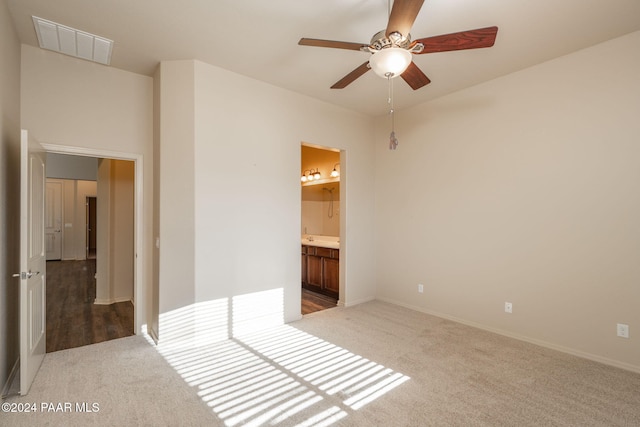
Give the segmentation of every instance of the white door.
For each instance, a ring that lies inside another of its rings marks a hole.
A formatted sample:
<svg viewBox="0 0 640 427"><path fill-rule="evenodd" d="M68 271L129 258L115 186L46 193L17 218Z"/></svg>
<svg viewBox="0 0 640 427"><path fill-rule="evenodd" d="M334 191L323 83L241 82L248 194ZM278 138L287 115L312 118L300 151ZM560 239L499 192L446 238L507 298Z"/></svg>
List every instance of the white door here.
<svg viewBox="0 0 640 427"><path fill-rule="evenodd" d="M46 185L45 210L45 238L46 260L60 260L62 257L62 235L61 231L62 223L62 205L63 199L62 190L62 182L47 180Z"/></svg>
<svg viewBox="0 0 640 427"><path fill-rule="evenodd" d="M39 144L29 137L26 130L22 130L21 139L21 179L20 234L20 361L20 395L27 394L46 353L46 326L45 322L46 292L46 266L44 242L45 165L44 153Z"/></svg>

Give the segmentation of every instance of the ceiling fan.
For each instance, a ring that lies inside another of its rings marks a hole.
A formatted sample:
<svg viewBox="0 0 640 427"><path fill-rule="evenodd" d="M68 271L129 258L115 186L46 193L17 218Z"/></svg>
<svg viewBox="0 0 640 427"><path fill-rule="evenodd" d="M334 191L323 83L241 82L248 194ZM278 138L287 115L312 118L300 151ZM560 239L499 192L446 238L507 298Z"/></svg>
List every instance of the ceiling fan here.
<svg viewBox="0 0 640 427"><path fill-rule="evenodd" d="M412 54L421 54L490 47L494 44L498 28L495 26L418 39L412 42L409 32L425 0L395 0L389 15L387 28L375 34L372 38L370 44L303 38L299 41L298 45L334 48L360 51L372 53L369 60L361 65L330 87L335 90L344 88L371 69L380 76L389 79L401 76L412 89L416 90L430 83L430 79L424 74L412 60Z"/></svg>

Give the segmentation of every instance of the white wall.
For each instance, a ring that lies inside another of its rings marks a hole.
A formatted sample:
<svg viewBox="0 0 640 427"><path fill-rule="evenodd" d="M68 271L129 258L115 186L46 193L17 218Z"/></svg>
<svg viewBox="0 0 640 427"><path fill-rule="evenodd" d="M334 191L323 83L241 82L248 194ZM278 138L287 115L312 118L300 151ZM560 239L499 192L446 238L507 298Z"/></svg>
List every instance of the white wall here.
<svg viewBox="0 0 640 427"><path fill-rule="evenodd" d="M97 198L97 221L98 225L97 234L96 291L96 304L108 304L134 300L133 288L134 283L134 164L130 161L100 159L98 165Z"/></svg>
<svg viewBox="0 0 640 427"><path fill-rule="evenodd" d="M395 128L400 141L398 152L386 150L387 124L377 126L376 182L377 278L379 298L434 313L640 372L640 163L640 32L625 36L398 113ZM631 339L616 337L616 323L630 324ZM504 313L504 301L513 302L513 315ZM417 283L424 283L425 294L417 294Z"/></svg>
<svg viewBox="0 0 640 427"><path fill-rule="evenodd" d="M100 225L97 229L96 234L96 294L95 303L104 305L112 303L111 297L112 293L111 285L113 281L112 275L114 272L112 268L112 262L111 237L113 234L112 228L113 224L110 220L111 207L112 201L111 181L112 171L112 162L108 159L99 159L98 163L97 180L97 199L100 202L96 204L96 222Z"/></svg>
<svg viewBox="0 0 640 427"><path fill-rule="evenodd" d="M141 250L136 254L143 268L136 272L139 278L136 300L142 304L136 304L136 330L140 331L141 325L147 322L145 292L151 287L153 242L152 236L153 176L153 84L152 78L81 60L22 44L21 101L22 127L29 130L34 137L44 143L112 153L116 159L121 152L122 158L141 158L138 167L143 167L142 188L143 196L142 217L139 224L142 229Z"/></svg>
<svg viewBox="0 0 640 427"><path fill-rule="evenodd" d="M147 290L147 315L149 322L147 325L147 330L151 337L156 341L158 340L159 320L159 313L160 251L160 190L160 165L161 157L160 136L161 122L160 118L161 110L161 68L159 65L154 73L153 86L153 156L153 175L152 220L153 254L151 264L151 285Z"/></svg>
<svg viewBox="0 0 640 427"><path fill-rule="evenodd" d="M19 279L11 278L12 274L19 271L19 260L17 255L19 248L19 197L20 121L20 45L5 0L0 0L0 207L0 393L6 384L11 371L18 359L19 354L18 315L18 301Z"/></svg>
<svg viewBox="0 0 640 427"><path fill-rule="evenodd" d="M111 269L112 271L110 287L111 291L110 300L114 302L131 301L135 302L133 293L134 275L134 167L133 161L111 160L112 165L111 170L112 174L110 179L111 201L109 219L111 223L110 250Z"/></svg>
<svg viewBox="0 0 640 427"><path fill-rule="evenodd" d="M301 142L347 150L345 197L349 204L346 210L346 236L343 245L345 275L340 293L344 303L350 304L374 298L372 261L373 183L368 177L369 166L373 160L371 122L370 118L277 88L200 62L196 62L196 127L195 150L196 298L203 300L280 288L284 288L284 318L289 321L300 317L300 172Z"/></svg>
<svg viewBox="0 0 640 427"><path fill-rule="evenodd" d="M160 128L159 143L156 147L160 154L159 195L158 205L160 250L159 255L159 309L161 313L195 303L194 278L194 171L194 65L193 61L169 61L160 64Z"/></svg>
<svg viewBox="0 0 640 427"><path fill-rule="evenodd" d="M239 297L279 289L283 291L284 320L289 321L300 318L300 159L302 142L347 149L350 178L345 186L350 205L346 215L346 242L343 246L347 259L343 270L344 302L351 304L374 298L372 261L373 185L367 174L373 158L371 119L336 107L195 61L170 61L161 63L161 122L160 151L161 158L160 223L172 225L161 230L160 301L161 311L191 304ZM190 281L189 262L174 262L184 258L184 251L195 254L195 282ZM169 307L162 300L176 301L171 297L180 298L179 303Z"/></svg>
<svg viewBox="0 0 640 427"><path fill-rule="evenodd" d="M324 184L301 187L302 199L302 215L301 234L308 234L340 237L340 182L332 182ZM332 190L332 195L325 189ZM330 201L333 197L333 203Z"/></svg>
<svg viewBox="0 0 640 427"><path fill-rule="evenodd" d="M51 153L47 153L46 160L46 174L47 178L54 178L78 180L76 179L93 181L97 180L97 158L67 155Z"/></svg>

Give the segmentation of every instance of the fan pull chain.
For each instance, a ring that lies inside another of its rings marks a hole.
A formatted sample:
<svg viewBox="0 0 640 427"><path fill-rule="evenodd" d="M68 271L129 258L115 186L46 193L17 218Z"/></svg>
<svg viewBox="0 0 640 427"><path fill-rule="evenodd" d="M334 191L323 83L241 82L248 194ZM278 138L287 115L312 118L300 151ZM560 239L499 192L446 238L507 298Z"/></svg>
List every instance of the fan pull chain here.
<svg viewBox="0 0 640 427"><path fill-rule="evenodd" d="M389 84L388 95L388 104L390 105L390 109L389 113L391 118L391 131L389 141L389 150L396 150L398 144L398 140L395 135L395 122L394 115L393 92L393 82L391 78L391 74L388 74L387 76Z"/></svg>

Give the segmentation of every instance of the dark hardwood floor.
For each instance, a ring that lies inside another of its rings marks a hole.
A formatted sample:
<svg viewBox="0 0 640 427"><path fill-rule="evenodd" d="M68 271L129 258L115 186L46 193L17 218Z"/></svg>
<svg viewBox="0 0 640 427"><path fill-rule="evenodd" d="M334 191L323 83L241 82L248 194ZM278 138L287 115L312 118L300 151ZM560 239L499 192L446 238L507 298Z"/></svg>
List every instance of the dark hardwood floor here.
<svg viewBox="0 0 640 427"><path fill-rule="evenodd" d="M337 306L337 299L310 291L306 289L302 288L302 299L301 310L303 315L323 310Z"/></svg>
<svg viewBox="0 0 640 427"><path fill-rule="evenodd" d="M95 277L96 259L91 259L84 261L47 261L46 320L46 351L51 352L105 341L133 335L133 306L131 302L125 302L108 305L94 305L96 292L94 275Z"/></svg>

